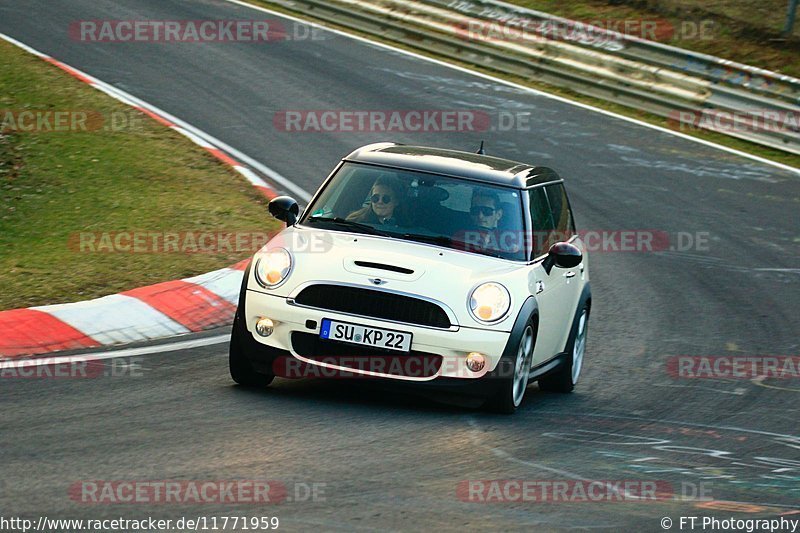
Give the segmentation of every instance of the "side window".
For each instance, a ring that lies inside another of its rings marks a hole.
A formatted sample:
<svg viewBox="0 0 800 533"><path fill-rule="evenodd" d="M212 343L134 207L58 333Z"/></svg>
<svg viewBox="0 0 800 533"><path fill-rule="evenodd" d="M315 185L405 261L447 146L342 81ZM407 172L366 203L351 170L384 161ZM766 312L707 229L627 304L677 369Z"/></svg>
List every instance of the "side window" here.
<svg viewBox="0 0 800 533"><path fill-rule="evenodd" d="M545 187L553 218L557 235L557 241L564 241L569 239L574 233L574 225L569 204L563 184L554 184Z"/></svg>
<svg viewBox="0 0 800 533"><path fill-rule="evenodd" d="M550 207L544 189L541 187L529 190L529 195L532 225L532 234L533 258L546 254L552 244L557 241L554 238L556 226L552 217Z"/></svg>

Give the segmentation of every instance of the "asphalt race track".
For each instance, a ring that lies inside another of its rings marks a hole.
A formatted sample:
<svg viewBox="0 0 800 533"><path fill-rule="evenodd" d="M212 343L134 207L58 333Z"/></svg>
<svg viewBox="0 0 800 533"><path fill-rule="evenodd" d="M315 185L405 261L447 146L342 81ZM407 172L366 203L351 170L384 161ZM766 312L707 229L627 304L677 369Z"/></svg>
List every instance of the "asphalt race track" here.
<svg viewBox="0 0 800 533"><path fill-rule="evenodd" d="M227 373L227 343L141 355L139 376L73 380L4 380L0 385L0 508L5 516L80 518L215 516L278 516L284 530L554 530L569 529L662 531L661 519L692 515L725 518L800 517L800 380L676 379L666 371L670 356L800 355L800 175L641 126L335 34L311 41L200 44L86 43L68 37L69 23L89 19L219 20L276 17L220 0L1 0L0 31L153 104L220 139L313 192L339 158L359 145L382 140L474 150L485 137L489 154L551 166L565 176L580 230L657 230L695 240L684 248L657 252L596 251L591 256L594 300L585 370L574 395L545 394L532 385L518 414L507 418L468 408L453 398L415 394L375 384L314 380L278 380L268 391L256 392L235 387ZM530 112L532 128L490 132L360 133L285 132L273 127L275 112L295 110L478 109L492 115L495 126L501 113ZM70 499L69 487L81 480L227 480L276 479L288 485L290 500L278 505L159 504L83 504ZM658 501L477 503L461 501L456 491L461 481L487 479L554 480L656 480L671 486L677 497ZM325 491L313 502L294 493L315 483ZM712 501L681 500L702 488Z"/></svg>

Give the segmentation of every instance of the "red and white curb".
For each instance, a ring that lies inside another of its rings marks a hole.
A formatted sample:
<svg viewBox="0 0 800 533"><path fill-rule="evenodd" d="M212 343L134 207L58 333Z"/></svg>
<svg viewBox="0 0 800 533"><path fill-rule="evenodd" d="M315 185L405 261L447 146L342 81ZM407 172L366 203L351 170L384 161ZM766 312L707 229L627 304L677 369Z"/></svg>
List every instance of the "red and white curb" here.
<svg viewBox="0 0 800 533"><path fill-rule="evenodd" d="M9 358L74 349L83 349L171 337L230 324L235 312L244 270L250 259L229 267L190 278L161 283L87 301L11 310L0 312L0 358Z"/></svg>
<svg viewBox="0 0 800 533"><path fill-rule="evenodd" d="M249 259L232 266L197 276L138 288L88 301L0 311L0 358L14 358L66 350L91 348L171 337L230 324L235 312L243 273ZM26 45L0 32L0 38L58 67L77 79L146 114L165 126L174 129L240 173L267 198L274 198L277 194L252 168L304 201L310 200L310 194L268 167L204 132L158 108Z"/></svg>

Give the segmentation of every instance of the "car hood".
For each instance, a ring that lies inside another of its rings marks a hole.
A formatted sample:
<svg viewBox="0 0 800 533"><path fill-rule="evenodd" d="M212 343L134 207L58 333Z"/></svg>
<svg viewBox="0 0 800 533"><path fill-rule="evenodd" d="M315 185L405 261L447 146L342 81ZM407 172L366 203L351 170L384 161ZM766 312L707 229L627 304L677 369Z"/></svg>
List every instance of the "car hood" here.
<svg viewBox="0 0 800 533"><path fill-rule="evenodd" d="M281 247L290 251L293 257L293 266L286 283L268 292L256 284L251 278L248 288L285 297L292 295L309 282L327 282L396 291L431 298L447 305L457 317L460 324L485 327L473 319L466 309L469 292L481 282L494 281L503 283L512 294L512 312L521 305L529 294L527 276L519 271L528 269L527 265L487 256L454 250L425 243L354 233L297 227L291 227L282 231L267 244L263 250Z"/></svg>

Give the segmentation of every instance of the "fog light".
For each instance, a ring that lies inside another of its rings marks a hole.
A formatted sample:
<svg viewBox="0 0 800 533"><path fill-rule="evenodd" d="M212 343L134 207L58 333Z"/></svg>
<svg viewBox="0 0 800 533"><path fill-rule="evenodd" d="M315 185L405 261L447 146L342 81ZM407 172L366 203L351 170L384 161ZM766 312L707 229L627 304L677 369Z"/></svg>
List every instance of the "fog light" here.
<svg viewBox="0 0 800 533"><path fill-rule="evenodd" d="M268 337L273 333L274 329L274 324L272 320L268 318L260 318L257 322L255 327L257 334L263 337Z"/></svg>
<svg viewBox="0 0 800 533"><path fill-rule="evenodd" d="M482 370L485 365L485 357L482 353L472 352L467 355L466 360L466 365L469 370L473 372L478 372Z"/></svg>

